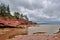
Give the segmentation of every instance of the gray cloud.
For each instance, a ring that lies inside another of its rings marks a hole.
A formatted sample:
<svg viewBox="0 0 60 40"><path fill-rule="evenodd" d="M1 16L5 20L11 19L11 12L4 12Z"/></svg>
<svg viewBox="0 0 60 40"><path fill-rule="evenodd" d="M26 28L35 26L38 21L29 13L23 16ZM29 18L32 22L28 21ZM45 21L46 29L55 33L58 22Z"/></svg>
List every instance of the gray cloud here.
<svg viewBox="0 0 60 40"><path fill-rule="evenodd" d="M9 4L11 9L10 8L12 14L15 10L16 11L21 12L29 17L30 20L37 22L42 21L42 22L47 21L59 21L60 19L60 0L6 0L8 1L4 0L0 0L0 2L2 2L6 4Z"/></svg>

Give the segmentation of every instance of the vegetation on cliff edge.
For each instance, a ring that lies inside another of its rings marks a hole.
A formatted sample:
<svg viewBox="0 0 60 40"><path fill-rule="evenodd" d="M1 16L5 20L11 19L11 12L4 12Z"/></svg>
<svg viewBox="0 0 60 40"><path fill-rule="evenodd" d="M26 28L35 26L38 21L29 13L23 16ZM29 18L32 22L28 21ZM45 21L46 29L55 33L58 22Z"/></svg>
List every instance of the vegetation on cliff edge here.
<svg viewBox="0 0 60 40"><path fill-rule="evenodd" d="M0 5L0 16L4 17L5 18L13 18L20 19L24 19L28 20L28 17L27 16L22 14L23 13L15 12L14 11L14 16L12 15L11 14L10 10L9 5L6 5L2 3Z"/></svg>

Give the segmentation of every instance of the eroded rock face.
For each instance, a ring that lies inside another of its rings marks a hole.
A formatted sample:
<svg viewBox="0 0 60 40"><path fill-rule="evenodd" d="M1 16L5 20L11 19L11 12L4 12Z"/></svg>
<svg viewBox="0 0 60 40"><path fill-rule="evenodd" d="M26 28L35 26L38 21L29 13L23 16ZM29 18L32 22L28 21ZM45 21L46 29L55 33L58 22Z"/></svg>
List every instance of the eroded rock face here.
<svg viewBox="0 0 60 40"><path fill-rule="evenodd" d="M31 23L27 20L18 20L14 18L12 19L8 18L4 19L4 18L0 16L0 26L14 26L14 27L22 25L34 25L36 23Z"/></svg>

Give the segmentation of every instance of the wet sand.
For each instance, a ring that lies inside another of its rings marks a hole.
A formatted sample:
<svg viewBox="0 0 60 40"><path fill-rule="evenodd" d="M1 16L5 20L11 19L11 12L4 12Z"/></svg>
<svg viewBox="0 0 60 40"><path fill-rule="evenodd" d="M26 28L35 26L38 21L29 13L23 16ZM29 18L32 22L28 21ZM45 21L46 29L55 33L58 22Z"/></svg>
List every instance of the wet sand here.
<svg viewBox="0 0 60 40"><path fill-rule="evenodd" d="M27 35L27 29L15 28L7 28L1 29L0 27L0 30L4 30L2 32L2 34L0 34L0 40L4 40L13 38L17 35ZM0 31L0 33L1 33L1 32Z"/></svg>
<svg viewBox="0 0 60 40"><path fill-rule="evenodd" d="M0 32L1 34L0 34L0 40L23 40L26 39L26 40L32 40L33 37L33 40L37 40L38 39L38 40L44 40L45 39L45 40L48 40L49 39L49 40L55 40L57 38L57 40L60 40L59 38L60 38L60 34L57 34L55 35L55 34L52 35L48 35L48 34L55 33L59 31L60 25L38 25L38 26L29 27L28 29L21 29L21 28L5 28L5 29L0 28ZM33 34L33 33L35 33L35 32L47 32L47 34ZM4 31L1 31L1 30L4 30ZM29 34L27 35L27 33ZM57 37L55 37L56 35ZM20 39L21 37L22 39ZM1 32L2 32L2 33ZM30 35L29 35L30 34ZM32 34L33 34L33 35ZM53 36L54 35L54 36Z"/></svg>
<svg viewBox="0 0 60 40"><path fill-rule="evenodd" d="M41 34L37 34L31 35L27 35L21 36L23 35L16 36L16 37L9 40L60 40L60 33L58 34L51 35Z"/></svg>

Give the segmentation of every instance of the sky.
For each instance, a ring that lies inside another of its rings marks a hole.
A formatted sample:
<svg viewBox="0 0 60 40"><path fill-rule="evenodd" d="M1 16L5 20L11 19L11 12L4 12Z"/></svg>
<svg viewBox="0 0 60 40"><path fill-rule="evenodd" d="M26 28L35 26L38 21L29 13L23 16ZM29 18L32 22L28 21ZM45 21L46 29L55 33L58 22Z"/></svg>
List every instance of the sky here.
<svg viewBox="0 0 60 40"><path fill-rule="evenodd" d="M34 22L41 22L54 21L60 21L60 0L0 0L0 3L4 3L8 5L9 3L10 7L10 9L12 16L14 12L17 11L24 14L25 15L27 15L29 19L30 20Z"/></svg>

